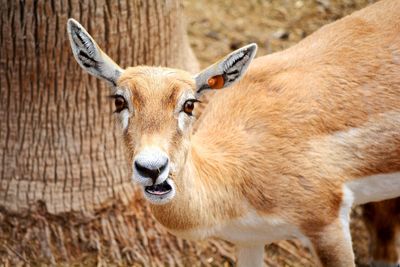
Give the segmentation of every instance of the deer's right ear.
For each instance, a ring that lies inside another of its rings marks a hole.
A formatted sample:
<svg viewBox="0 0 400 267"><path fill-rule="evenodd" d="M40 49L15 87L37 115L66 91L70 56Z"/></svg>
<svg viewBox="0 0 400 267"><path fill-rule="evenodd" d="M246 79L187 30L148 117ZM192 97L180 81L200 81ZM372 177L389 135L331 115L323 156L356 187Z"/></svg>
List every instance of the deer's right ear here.
<svg viewBox="0 0 400 267"><path fill-rule="evenodd" d="M105 80L109 82L116 87L117 81L123 70L111 59L102 51L93 39L83 27L74 19L70 18L67 24L67 28L70 42L73 53L76 60L82 68L91 74L97 77Z"/></svg>

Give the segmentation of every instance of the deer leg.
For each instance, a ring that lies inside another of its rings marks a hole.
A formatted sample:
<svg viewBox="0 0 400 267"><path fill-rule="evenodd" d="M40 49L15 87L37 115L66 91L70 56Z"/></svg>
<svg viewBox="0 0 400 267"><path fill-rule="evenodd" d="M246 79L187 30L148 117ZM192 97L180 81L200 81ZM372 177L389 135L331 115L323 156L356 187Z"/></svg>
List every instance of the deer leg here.
<svg viewBox="0 0 400 267"><path fill-rule="evenodd" d="M370 246L370 251L372 258L371 265L375 267L391 267L398 266L398 257L396 243L396 234L397 228L400 222L400 198L397 198L384 201L371 203L363 205L363 218L369 233L371 241Z"/></svg>
<svg viewBox="0 0 400 267"><path fill-rule="evenodd" d="M240 267L262 267L264 264L264 244L257 244L259 245L246 246L242 245L238 245L237 248L237 266Z"/></svg>
<svg viewBox="0 0 400 267"><path fill-rule="evenodd" d="M322 266L330 267L348 267L355 266L350 230L350 214L353 201L353 195L345 186L343 193L342 203L338 212L338 216L329 224L321 225L320 230L312 229L311 228L308 236L313 246L315 254L316 254Z"/></svg>
<svg viewBox="0 0 400 267"><path fill-rule="evenodd" d="M322 266L329 267L348 267L355 266L350 233L349 226L347 225L343 225L343 222L339 219L331 224L324 227L320 230L309 235L308 236L314 249L315 253L319 259Z"/></svg>

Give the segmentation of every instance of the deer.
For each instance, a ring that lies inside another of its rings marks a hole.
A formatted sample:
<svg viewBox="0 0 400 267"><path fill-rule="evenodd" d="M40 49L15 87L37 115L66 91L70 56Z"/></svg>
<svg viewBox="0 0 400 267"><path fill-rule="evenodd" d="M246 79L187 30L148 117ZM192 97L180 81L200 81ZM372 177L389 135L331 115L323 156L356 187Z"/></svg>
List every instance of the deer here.
<svg viewBox="0 0 400 267"><path fill-rule="evenodd" d="M157 66L136 66L123 69L103 52L86 30L72 18L67 23L68 34L74 57L83 70L109 83L116 116L133 181L141 188L155 218L174 235L191 240L198 240L214 237L229 241L236 246L237 266L263 266L264 244L286 239L300 239L311 248L318 263L324 266L355 266L349 225L351 208L356 205L400 197L400 16L400 1L389 0L376 3L323 27L293 46L283 51L255 58L257 44L249 44L229 54L196 75L183 70ZM200 115L196 115L196 109L200 107L199 98L215 91ZM389 262L375 262L395 267L398 257Z"/></svg>

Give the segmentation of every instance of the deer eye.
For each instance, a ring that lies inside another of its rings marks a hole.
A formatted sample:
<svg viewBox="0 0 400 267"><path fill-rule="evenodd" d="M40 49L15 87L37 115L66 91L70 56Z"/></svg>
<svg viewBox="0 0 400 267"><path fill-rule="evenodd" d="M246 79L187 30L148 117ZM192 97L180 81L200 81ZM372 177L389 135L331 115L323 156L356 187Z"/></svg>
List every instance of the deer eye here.
<svg viewBox="0 0 400 267"><path fill-rule="evenodd" d="M127 103L124 97L120 95L113 95L112 98L114 98L115 111L114 112L118 113L127 108Z"/></svg>
<svg viewBox="0 0 400 267"><path fill-rule="evenodd" d="M194 108L194 104L195 102L199 102L198 100L194 99L190 99L188 100L184 103L182 111L184 111L187 115L191 116L193 115L192 112Z"/></svg>

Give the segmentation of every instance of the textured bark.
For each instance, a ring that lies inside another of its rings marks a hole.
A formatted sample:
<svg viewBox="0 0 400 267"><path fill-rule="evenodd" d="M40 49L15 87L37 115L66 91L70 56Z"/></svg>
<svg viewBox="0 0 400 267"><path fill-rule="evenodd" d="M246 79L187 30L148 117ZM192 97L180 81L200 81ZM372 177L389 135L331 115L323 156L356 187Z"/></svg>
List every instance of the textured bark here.
<svg viewBox="0 0 400 267"><path fill-rule="evenodd" d="M115 128L111 104L107 97L109 91L105 83L96 80L83 72L73 58L66 32L66 21L71 16L82 23L106 52L123 67L141 64L177 67L197 71L197 62L188 44L183 22L181 2L173 0L160 1L156 0L50 1L4 1L0 3L0 230L0 264L9 264L73 262L86 259L88 264L112 262L123 263L136 263L160 265L168 262L177 264L187 262L199 257L197 253L205 249L182 240L175 239L153 220L147 206L131 182L118 132ZM183 251L187 254L186 258L179 254Z"/></svg>

